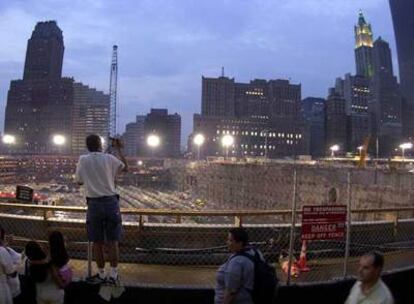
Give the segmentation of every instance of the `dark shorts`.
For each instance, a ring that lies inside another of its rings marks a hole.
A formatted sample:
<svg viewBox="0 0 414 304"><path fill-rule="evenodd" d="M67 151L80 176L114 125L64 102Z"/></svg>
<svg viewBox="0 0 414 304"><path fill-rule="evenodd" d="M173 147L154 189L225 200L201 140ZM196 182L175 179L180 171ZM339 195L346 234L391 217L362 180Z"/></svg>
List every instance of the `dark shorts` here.
<svg viewBox="0 0 414 304"><path fill-rule="evenodd" d="M87 198L87 221L86 219L88 240L93 242L104 241L120 241L122 236L122 221L119 204L119 195L109 196L95 198Z"/></svg>

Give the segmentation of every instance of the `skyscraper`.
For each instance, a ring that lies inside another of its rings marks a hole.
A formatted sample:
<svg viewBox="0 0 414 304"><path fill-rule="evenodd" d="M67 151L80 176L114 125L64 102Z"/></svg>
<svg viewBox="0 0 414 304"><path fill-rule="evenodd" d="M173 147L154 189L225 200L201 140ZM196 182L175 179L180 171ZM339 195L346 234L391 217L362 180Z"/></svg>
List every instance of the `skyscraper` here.
<svg viewBox="0 0 414 304"><path fill-rule="evenodd" d="M80 83L75 83L73 78L61 77L64 47L62 32L55 21L38 22L28 42L23 80L12 80L9 88L6 108L5 123L5 133L15 136L16 140L13 150L19 153L41 154L46 153L81 153L85 148L84 137L90 133L96 133L106 137L108 130L108 96ZM65 136L65 143L60 146L55 145L52 140L55 134Z"/></svg>
<svg viewBox="0 0 414 304"><path fill-rule="evenodd" d="M123 135L123 140L125 147L125 154L128 156L133 156L144 155L144 148L146 147L144 130L144 126L146 115L136 115L136 121L127 124L125 131Z"/></svg>
<svg viewBox="0 0 414 304"><path fill-rule="evenodd" d="M369 79L364 76L358 75L354 76L349 73L345 75L344 79L337 78L335 91L345 99L345 110L347 117L347 141L345 149L349 152L356 152L358 147L362 145L365 140L370 134L370 118L368 112L369 86Z"/></svg>
<svg viewBox="0 0 414 304"><path fill-rule="evenodd" d="M51 78L49 79L60 79L62 74L62 70L64 50L64 45L62 31L57 25L56 21L37 22L31 37L28 41L23 79L26 80Z"/></svg>
<svg viewBox="0 0 414 304"><path fill-rule="evenodd" d="M302 112L304 117L307 121L309 125L310 133L310 154L314 157L320 157L325 156L325 108L326 100L322 98L309 97L302 100Z"/></svg>
<svg viewBox="0 0 414 304"><path fill-rule="evenodd" d="M374 42L373 54L374 74L371 79L370 88L369 109L372 115L373 123L373 134L379 141L380 154L384 156L389 156L393 149L398 146L398 142L401 141L402 130L401 113L402 98L400 88L396 78L393 74L393 69L391 57L391 51L388 43L380 37Z"/></svg>
<svg viewBox="0 0 414 304"><path fill-rule="evenodd" d="M74 154L81 154L86 152L85 137L91 134L96 134L106 139L107 135L109 132L109 95L105 94L101 91L99 91L81 83L75 82L73 85L73 104L72 109L71 146L71 152Z"/></svg>
<svg viewBox="0 0 414 304"><path fill-rule="evenodd" d="M335 88L330 88L328 97L326 103L326 112L325 116L326 122L325 124L326 128L326 151L329 152L329 147L335 145L339 145L341 153L346 152L347 144L347 117L345 107L346 102L342 95L335 90Z"/></svg>
<svg viewBox="0 0 414 304"><path fill-rule="evenodd" d="M235 112L235 106L234 99L235 91L234 78L230 79L227 77L222 76L218 78L208 78L202 77L202 100L201 111L202 115L209 116L226 116L230 117L234 116Z"/></svg>
<svg viewBox="0 0 414 304"><path fill-rule="evenodd" d="M372 60L373 36L371 25L367 23L363 15L362 11L359 12L358 24L354 26L355 36L355 50L356 70L356 74L362 76L371 77L373 73Z"/></svg>
<svg viewBox="0 0 414 304"><path fill-rule="evenodd" d="M160 137L160 145L152 151L148 145L145 145L146 148L144 152L148 156L152 155L160 157L179 157L180 153L181 129L181 117L178 113L172 114L168 114L168 109L151 109L150 113L146 115L144 123L144 141L151 133Z"/></svg>
<svg viewBox="0 0 414 304"><path fill-rule="evenodd" d="M57 152L58 150L63 153L70 153L73 99L73 84L74 80L70 78L63 78L59 79L51 79L15 80L11 81L8 96L5 114L5 133L16 137L15 151L21 153L28 153L39 154ZM55 147L52 141L53 136L58 134L66 137L66 144L61 147Z"/></svg>
<svg viewBox="0 0 414 304"><path fill-rule="evenodd" d="M413 20L414 8L414 1L410 0L389 0L393 21L397 47L399 67L400 79L402 94L404 99L403 104L403 123L404 135L408 137L414 138L414 58L414 24Z"/></svg>
<svg viewBox="0 0 414 304"><path fill-rule="evenodd" d="M277 157L309 154L309 141L307 125L300 112L301 106L301 84L292 84L287 80L282 79L270 80L256 79L246 83L237 83L232 79L222 76L217 78L202 78L202 114L194 114L193 134L202 133L206 138L201 151L201 155L216 156L223 155L223 149L220 138L225 134L229 134L235 137L234 147L230 148L229 156L260 156ZM193 144L190 148L194 153L196 149Z"/></svg>

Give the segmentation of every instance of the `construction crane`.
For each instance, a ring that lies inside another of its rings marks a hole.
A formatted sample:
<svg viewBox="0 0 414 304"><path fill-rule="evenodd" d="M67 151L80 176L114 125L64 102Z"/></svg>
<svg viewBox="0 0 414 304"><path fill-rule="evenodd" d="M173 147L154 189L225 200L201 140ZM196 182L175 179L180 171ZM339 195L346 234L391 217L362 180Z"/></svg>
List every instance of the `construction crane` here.
<svg viewBox="0 0 414 304"><path fill-rule="evenodd" d="M113 48L111 65L110 74L110 88L109 92L110 98L110 113L109 134L108 138L114 138L117 133L117 88L118 66L118 61L117 54L118 46L114 44Z"/></svg>

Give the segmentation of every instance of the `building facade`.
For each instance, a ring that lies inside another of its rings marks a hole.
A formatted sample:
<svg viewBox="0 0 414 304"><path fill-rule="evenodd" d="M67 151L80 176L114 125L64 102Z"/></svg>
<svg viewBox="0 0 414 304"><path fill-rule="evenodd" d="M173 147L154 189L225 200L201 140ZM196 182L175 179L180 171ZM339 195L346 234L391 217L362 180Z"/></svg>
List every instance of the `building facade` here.
<svg viewBox="0 0 414 304"><path fill-rule="evenodd" d="M325 110L326 100L322 98L309 97L302 100L302 112L304 117L309 124L310 146L310 154L314 157L321 157L325 156L325 136Z"/></svg>
<svg viewBox="0 0 414 304"><path fill-rule="evenodd" d="M337 78L336 83L335 91L343 97L345 101L345 112L347 116L347 134L346 151L354 153L358 151L358 147L362 145L366 139L371 135L371 121L368 109L368 104L370 89L369 87L370 81L367 77L359 75L352 75L348 73L344 78Z"/></svg>
<svg viewBox="0 0 414 304"><path fill-rule="evenodd" d="M16 139L16 143L13 146L13 152L38 154L59 152L64 153L71 153L71 148L70 144L71 138L73 99L73 79L69 78L45 79L16 80L12 81L9 88L5 116L5 134L13 135ZM67 144L61 147L53 146L52 137L57 134L65 136Z"/></svg>
<svg viewBox="0 0 414 304"><path fill-rule="evenodd" d="M203 116L216 116L233 117L235 114L235 105L234 101L235 95L235 85L234 78L232 79L223 76L218 78L208 78L202 77L202 97L201 112Z"/></svg>
<svg viewBox="0 0 414 304"><path fill-rule="evenodd" d="M390 4L396 42L397 44L399 70L400 72L401 91L403 98L402 110L403 134L406 138L413 139L414 137L414 54L414 39L413 41L414 31L413 15L414 9L414 2L410 0L389 0Z"/></svg>
<svg viewBox="0 0 414 304"><path fill-rule="evenodd" d="M374 61L374 74L371 80L370 87L370 95L369 106L373 121L373 125L372 132L374 137L378 139L379 145L379 152L380 156L389 156L402 140L402 98L400 88L396 78L393 73L393 69L390 49L388 43L380 37L374 43L373 57Z"/></svg>
<svg viewBox="0 0 414 304"><path fill-rule="evenodd" d="M64 49L64 45L62 32L55 21L48 21L44 22L38 22L35 27L30 39L28 40L26 56L23 79L26 80L51 79L58 79L62 77L62 72Z"/></svg>
<svg viewBox="0 0 414 304"><path fill-rule="evenodd" d="M234 145L228 149L228 154L234 156L258 156L277 157L309 154L309 142L307 125L300 113L301 85L290 84L288 80L264 80L258 79L245 83L238 83L227 77L222 76L218 78L202 78L202 113L194 115L194 127L192 136L199 133L205 136L206 140L200 152L201 156L221 156L225 154L220 139L227 134L234 136ZM189 150L196 154L197 147L189 139Z"/></svg>
<svg viewBox="0 0 414 304"><path fill-rule="evenodd" d="M284 121L271 123L266 119L260 118L247 119L211 117L204 117L198 114L194 114L194 130L193 135L198 134L203 134L205 138L205 142L201 148L200 155L205 156L225 156L226 154L230 157L250 157L261 156L271 158L275 158L287 156L296 156L309 154L309 136L308 129L305 123L299 124L285 124ZM226 134L234 136L234 144L226 151L222 144L221 140ZM191 149L195 154L197 148L190 139Z"/></svg>
<svg viewBox="0 0 414 304"><path fill-rule="evenodd" d="M129 123L126 125L126 129L123 135L123 140L125 148L125 154L128 156L134 156L143 155L143 150L145 147L145 136L144 131L145 115L138 115L135 122Z"/></svg>
<svg viewBox="0 0 414 304"><path fill-rule="evenodd" d="M144 139L146 140L150 134L157 135L160 139L160 144L157 148L152 148L145 144L145 149L143 149L143 153L147 156L168 157L176 158L180 156L181 124L181 117L178 113L172 114L168 114L168 109L151 109L150 113L146 115L144 123Z"/></svg>
<svg viewBox="0 0 414 304"><path fill-rule="evenodd" d="M329 149L334 145L338 145L340 148L340 154L344 154L347 149L347 117L345 107L346 102L343 96L334 89L336 88L331 88L326 102L325 124L326 130L326 154L329 155Z"/></svg>
<svg viewBox="0 0 414 304"><path fill-rule="evenodd" d="M401 88L403 99L403 117L402 115L404 133L405 137L414 138L414 55L414 24L413 19L414 5L414 1L410 0L389 0L392 16L397 47Z"/></svg>
<svg viewBox="0 0 414 304"><path fill-rule="evenodd" d="M80 83L75 82L73 85L73 102L71 134L71 150L72 154L81 154L87 152L85 141L86 137L91 134L95 134L100 136L106 140L109 133L109 108L110 106L109 95Z"/></svg>

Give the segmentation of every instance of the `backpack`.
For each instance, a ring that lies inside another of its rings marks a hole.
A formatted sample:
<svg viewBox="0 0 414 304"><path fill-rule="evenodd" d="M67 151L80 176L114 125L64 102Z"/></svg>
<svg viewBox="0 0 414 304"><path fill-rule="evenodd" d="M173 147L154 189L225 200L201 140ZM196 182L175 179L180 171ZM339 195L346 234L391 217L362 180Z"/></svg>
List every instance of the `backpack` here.
<svg viewBox="0 0 414 304"><path fill-rule="evenodd" d="M244 251L238 253L234 256L243 256L249 259L253 262L254 266L254 279L253 290L250 291L252 296L253 303L258 304L269 304L274 303L278 285L278 279L276 273L275 268L268 264L268 263L261 259L260 255L256 249L252 248L256 254L253 256L249 254Z"/></svg>

